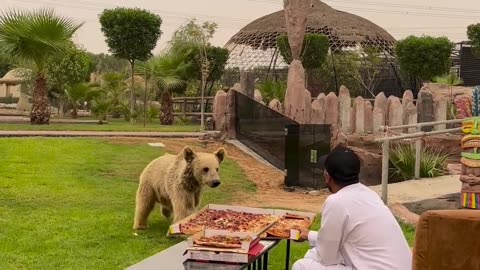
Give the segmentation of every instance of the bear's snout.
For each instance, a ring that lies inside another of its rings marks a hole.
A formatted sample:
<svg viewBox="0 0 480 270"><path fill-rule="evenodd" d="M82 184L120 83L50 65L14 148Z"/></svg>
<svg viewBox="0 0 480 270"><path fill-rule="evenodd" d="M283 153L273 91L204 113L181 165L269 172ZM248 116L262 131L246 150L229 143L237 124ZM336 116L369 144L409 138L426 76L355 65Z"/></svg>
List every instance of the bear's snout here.
<svg viewBox="0 0 480 270"><path fill-rule="evenodd" d="M210 187L215 188L217 187L222 183L218 180L214 180L210 182L209 185Z"/></svg>

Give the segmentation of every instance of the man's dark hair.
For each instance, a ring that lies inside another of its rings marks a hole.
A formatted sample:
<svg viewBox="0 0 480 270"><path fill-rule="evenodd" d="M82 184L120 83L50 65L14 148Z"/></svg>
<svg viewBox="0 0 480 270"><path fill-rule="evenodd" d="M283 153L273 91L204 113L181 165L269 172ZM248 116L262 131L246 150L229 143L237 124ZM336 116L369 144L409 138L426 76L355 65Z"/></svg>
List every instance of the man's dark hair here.
<svg viewBox="0 0 480 270"><path fill-rule="evenodd" d="M325 158L324 167L325 169L332 178L337 185L344 187L349 185L358 183L361 164L359 157L350 149L342 146L338 146L331 151Z"/></svg>

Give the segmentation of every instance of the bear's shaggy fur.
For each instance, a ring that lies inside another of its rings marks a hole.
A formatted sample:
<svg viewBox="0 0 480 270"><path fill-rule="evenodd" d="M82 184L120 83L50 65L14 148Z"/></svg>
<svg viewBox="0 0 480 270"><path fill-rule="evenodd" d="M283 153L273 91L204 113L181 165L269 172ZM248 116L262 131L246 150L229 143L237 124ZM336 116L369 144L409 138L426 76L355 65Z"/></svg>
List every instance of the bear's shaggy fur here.
<svg viewBox="0 0 480 270"><path fill-rule="evenodd" d="M210 153L195 153L190 147L185 147L181 153L175 156L167 154L156 159L146 166L141 175L136 197L136 207L134 224L133 228L137 230L146 229L148 216L154 207L155 203L160 203L163 215L168 218L173 214L173 219L175 223L193 213L200 202L203 186L207 185L213 188L220 185L220 179L218 173L219 166L225 157L225 151L222 147L212 154Z"/></svg>

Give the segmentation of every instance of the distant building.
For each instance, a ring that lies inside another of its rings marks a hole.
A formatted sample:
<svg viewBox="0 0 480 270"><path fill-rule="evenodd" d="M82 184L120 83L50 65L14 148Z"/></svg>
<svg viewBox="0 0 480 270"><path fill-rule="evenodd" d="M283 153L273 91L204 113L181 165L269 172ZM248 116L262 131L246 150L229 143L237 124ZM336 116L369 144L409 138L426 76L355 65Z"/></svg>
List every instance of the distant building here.
<svg viewBox="0 0 480 270"><path fill-rule="evenodd" d="M0 79L0 98L12 97L13 98L20 98L21 92L22 91L20 91L23 80L19 75L19 69L14 69L10 71L4 76L4 77Z"/></svg>

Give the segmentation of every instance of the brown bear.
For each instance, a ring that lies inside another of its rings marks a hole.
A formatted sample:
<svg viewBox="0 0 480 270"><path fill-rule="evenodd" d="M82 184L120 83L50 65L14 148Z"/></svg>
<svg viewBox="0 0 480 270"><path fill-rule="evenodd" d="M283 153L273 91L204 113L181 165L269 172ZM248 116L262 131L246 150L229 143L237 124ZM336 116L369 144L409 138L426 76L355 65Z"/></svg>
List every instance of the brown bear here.
<svg viewBox="0 0 480 270"><path fill-rule="evenodd" d="M148 216L154 207L155 203L160 203L163 215L168 218L173 214L173 219L175 223L193 213L200 202L203 187L206 185L213 188L217 187L221 184L218 172L220 163L225 159L225 149L221 148L213 153L196 153L189 147L185 147L180 154L176 155L166 154L154 160L146 166L141 175L136 197L136 206L134 224L133 228L137 230L146 229Z"/></svg>

